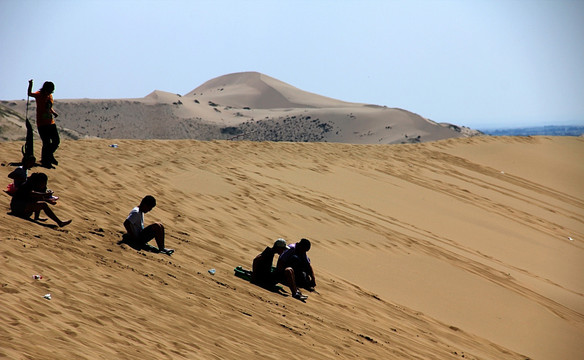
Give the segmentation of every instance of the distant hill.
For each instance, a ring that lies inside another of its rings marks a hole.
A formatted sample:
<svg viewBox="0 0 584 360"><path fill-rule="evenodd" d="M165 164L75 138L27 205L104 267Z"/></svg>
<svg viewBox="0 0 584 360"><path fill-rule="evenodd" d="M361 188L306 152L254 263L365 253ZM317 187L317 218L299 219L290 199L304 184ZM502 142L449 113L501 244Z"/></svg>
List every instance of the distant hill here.
<svg viewBox="0 0 584 360"><path fill-rule="evenodd" d="M329 142L360 144L384 144L417 143L452 138L475 136L482 133L466 127L445 123L438 123L407 110L377 105L347 102L304 91L274 78L257 72L240 72L221 76L210 80L184 95L156 90L142 98L130 99L59 99L56 93L55 106L60 115L56 125L73 136L115 139L182 139L213 140L232 139L258 141ZM18 132L13 124L23 118L26 107L25 100L0 101L12 121L11 127ZM29 115L34 112L35 102L30 102ZM23 136L5 134L4 140ZM0 115L0 125L8 120Z"/></svg>
<svg viewBox="0 0 584 360"><path fill-rule="evenodd" d="M551 125L549 126L529 127L486 130L481 130L484 134L495 136L538 136L536 135L545 136L582 136L584 133L584 126L563 126Z"/></svg>

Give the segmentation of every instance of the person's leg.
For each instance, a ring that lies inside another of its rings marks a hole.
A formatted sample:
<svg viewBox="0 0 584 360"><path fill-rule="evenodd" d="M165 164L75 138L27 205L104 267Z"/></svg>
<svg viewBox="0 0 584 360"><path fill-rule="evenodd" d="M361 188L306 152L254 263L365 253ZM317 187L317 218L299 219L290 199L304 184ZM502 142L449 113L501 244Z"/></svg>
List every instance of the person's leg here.
<svg viewBox="0 0 584 360"><path fill-rule="evenodd" d="M62 227L67 225L71 223L72 221L73 220L62 221L57 217L47 203L43 202L38 202L31 204L29 208L27 208L27 211L31 211L36 213L35 214L41 210L43 210L48 217L57 223L59 227Z"/></svg>
<svg viewBox="0 0 584 360"><path fill-rule="evenodd" d="M54 123L53 125L50 125L49 135L50 139L50 160L53 164L58 165L58 161L56 160L54 156L54 152L56 151L60 144L60 139L57 127Z"/></svg>
<svg viewBox="0 0 584 360"><path fill-rule="evenodd" d="M147 243L149 241L154 238L157 244L159 250L164 252L168 249L165 249L165 233L164 226L160 223L153 223L145 228L140 234L140 238L142 239L143 243Z"/></svg>
<svg viewBox="0 0 584 360"><path fill-rule="evenodd" d="M286 286L287 284L290 288L291 292L293 295L297 293L298 289L297 289L295 280L294 271L291 267L287 267L289 268L284 269L284 275L286 282Z"/></svg>
<svg viewBox="0 0 584 360"><path fill-rule="evenodd" d="M48 219L44 218L40 218L40 209L34 212L34 220L37 221L45 221Z"/></svg>
<svg viewBox="0 0 584 360"><path fill-rule="evenodd" d="M155 240L160 251L165 249L165 235L164 226L160 223L155 223L150 226L153 226Z"/></svg>
<svg viewBox="0 0 584 360"><path fill-rule="evenodd" d="M51 133L50 126L39 126L38 129L39 135L42 141L41 164L46 166L51 164L52 151L51 150Z"/></svg>

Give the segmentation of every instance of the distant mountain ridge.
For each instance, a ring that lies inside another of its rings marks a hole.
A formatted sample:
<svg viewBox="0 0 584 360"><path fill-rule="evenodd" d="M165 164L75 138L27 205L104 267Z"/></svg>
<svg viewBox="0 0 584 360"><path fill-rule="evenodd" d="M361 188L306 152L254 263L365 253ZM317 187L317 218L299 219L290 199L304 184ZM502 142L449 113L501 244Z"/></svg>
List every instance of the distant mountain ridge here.
<svg viewBox="0 0 584 360"><path fill-rule="evenodd" d="M510 128L486 130L481 130L484 134L495 136L567 136L582 136L584 133L584 126L572 125L547 125L545 126Z"/></svg>

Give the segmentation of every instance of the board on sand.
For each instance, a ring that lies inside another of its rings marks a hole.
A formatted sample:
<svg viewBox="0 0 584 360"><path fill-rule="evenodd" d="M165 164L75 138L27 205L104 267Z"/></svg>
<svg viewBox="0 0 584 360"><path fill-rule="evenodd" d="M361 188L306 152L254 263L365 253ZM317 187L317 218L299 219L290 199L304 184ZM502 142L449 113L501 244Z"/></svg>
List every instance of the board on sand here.
<svg viewBox="0 0 584 360"><path fill-rule="evenodd" d="M236 276L248 281L251 281L252 272L253 271L244 269L242 266L237 266L234 270Z"/></svg>
<svg viewBox="0 0 584 360"><path fill-rule="evenodd" d="M238 266L234 268L234 275L247 281L251 282L252 272L253 271L245 269L241 266ZM279 292L284 290L282 285L276 283L273 287L269 288L270 287L264 287L267 289L273 291ZM272 271L276 270L272 266Z"/></svg>

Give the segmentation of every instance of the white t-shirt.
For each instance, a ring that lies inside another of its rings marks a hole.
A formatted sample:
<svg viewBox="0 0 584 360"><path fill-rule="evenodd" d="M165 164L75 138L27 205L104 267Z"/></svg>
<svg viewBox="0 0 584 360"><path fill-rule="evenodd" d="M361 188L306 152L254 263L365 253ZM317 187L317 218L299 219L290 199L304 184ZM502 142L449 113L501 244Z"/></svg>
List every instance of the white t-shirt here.
<svg viewBox="0 0 584 360"><path fill-rule="evenodd" d="M135 235L137 236L144 228L144 216L143 212L140 211L139 207L135 207L130 213L127 218L127 219L131 224Z"/></svg>

